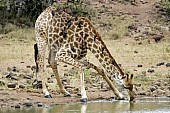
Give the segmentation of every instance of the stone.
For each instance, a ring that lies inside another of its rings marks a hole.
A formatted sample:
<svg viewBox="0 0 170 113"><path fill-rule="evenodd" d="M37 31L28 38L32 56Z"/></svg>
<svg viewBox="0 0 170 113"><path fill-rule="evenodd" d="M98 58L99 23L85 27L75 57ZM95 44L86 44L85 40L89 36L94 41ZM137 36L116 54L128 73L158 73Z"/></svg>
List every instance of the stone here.
<svg viewBox="0 0 170 113"><path fill-rule="evenodd" d="M31 75L24 75L24 78L27 79L32 79L34 77Z"/></svg>
<svg viewBox="0 0 170 113"><path fill-rule="evenodd" d="M166 64L163 62L159 63L155 66L160 66Z"/></svg>
<svg viewBox="0 0 170 113"><path fill-rule="evenodd" d="M11 71L15 72L19 72L20 70L16 67L15 66L11 68Z"/></svg>
<svg viewBox="0 0 170 113"><path fill-rule="evenodd" d="M22 84L21 85L20 83L19 88L24 89L26 86Z"/></svg>
<svg viewBox="0 0 170 113"><path fill-rule="evenodd" d="M170 63L168 63L167 62L166 67L170 67Z"/></svg>
<svg viewBox="0 0 170 113"><path fill-rule="evenodd" d="M139 65L136 67L142 67L144 65Z"/></svg>
<svg viewBox="0 0 170 113"><path fill-rule="evenodd" d="M147 69L149 70L146 72L151 73L156 72L152 69Z"/></svg>
<svg viewBox="0 0 170 113"><path fill-rule="evenodd" d="M151 92L155 91L157 88L153 86L151 86L150 89Z"/></svg>
<svg viewBox="0 0 170 113"><path fill-rule="evenodd" d="M34 104L38 105L36 106L38 107L42 107L43 105L43 103L41 102L35 102Z"/></svg>
<svg viewBox="0 0 170 113"><path fill-rule="evenodd" d="M30 107L34 105L30 102L26 102L22 104L25 105L23 106Z"/></svg>
<svg viewBox="0 0 170 113"><path fill-rule="evenodd" d="M4 81L0 81L0 86L5 86L5 82Z"/></svg>
<svg viewBox="0 0 170 113"><path fill-rule="evenodd" d="M13 106L16 108L21 108L21 106L17 104L18 105Z"/></svg>
<svg viewBox="0 0 170 113"><path fill-rule="evenodd" d="M10 82L10 83L7 84L7 87L10 88L17 88L15 87L19 84L15 83Z"/></svg>

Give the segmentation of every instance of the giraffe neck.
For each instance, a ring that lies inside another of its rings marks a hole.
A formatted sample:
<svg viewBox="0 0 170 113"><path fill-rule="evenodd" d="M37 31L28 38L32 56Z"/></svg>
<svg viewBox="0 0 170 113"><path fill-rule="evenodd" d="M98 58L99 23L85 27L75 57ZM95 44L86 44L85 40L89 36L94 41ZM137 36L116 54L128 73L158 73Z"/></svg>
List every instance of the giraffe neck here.
<svg viewBox="0 0 170 113"><path fill-rule="evenodd" d="M90 22L89 25L90 23L89 28L89 32L90 30L89 34L90 34L88 38L87 39L87 48L92 52L102 65L104 67L108 74L109 73L110 75L114 75L117 72L121 78L124 78L124 73L115 60L112 56L104 43L101 38L101 37L95 29L91 24Z"/></svg>

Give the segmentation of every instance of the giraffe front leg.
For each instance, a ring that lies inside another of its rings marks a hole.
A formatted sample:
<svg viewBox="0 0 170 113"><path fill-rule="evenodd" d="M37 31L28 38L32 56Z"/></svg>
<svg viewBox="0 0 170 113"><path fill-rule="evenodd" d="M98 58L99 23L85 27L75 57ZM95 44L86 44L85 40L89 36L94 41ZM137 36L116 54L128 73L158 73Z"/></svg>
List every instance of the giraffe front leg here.
<svg viewBox="0 0 170 113"><path fill-rule="evenodd" d="M50 50L48 62L50 64L54 74L55 74L56 79L60 90L60 92L64 94L64 97L72 96L71 95L69 92L67 92L63 85L59 76L58 70L57 67L57 61L55 59L56 52L55 52L51 50Z"/></svg>
<svg viewBox="0 0 170 113"><path fill-rule="evenodd" d="M117 88L115 87L114 82L113 82L105 75L104 70L98 68L97 66L90 62L86 62L86 63L89 68L93 68L94 69L101 75L102 75L102 76L106 81L114 93L117 97L117 99L122 100L124 100L125 99L123 95L119 92Z"/></svg>
<svg viewBox="0 0 170 113"><path fill-rule="evenodd" d="M85 89L84 76L85 75L84 72L84 67L82 65L81 70L80 78L81 82L81 97L82 95L81 100L83 102L87 102L87 97Z"/></svg>

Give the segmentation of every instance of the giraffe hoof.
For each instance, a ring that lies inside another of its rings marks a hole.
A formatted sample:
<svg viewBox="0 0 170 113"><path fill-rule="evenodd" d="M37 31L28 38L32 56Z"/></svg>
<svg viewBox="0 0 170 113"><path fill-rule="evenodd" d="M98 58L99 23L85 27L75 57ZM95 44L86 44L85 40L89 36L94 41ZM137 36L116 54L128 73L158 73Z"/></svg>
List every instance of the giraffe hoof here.
<svg viewBox="0 0 170 113"><path fill-rule="evenodd" d="M45 98L51 98L53 97L49 94L50 95L45 95Z"/></svg>
<svg viewBox="0 0 170 113"><path fill-rule="evenodd" d="M71 97L71 94L70 93L66 93L65 92L64 97Z"/></svg>
<svg viewBox="0 0 170 113"><path fill-rule="evenodd" d="M82 97L81 102L86 103L87 102L87 98L83 98Z"/></svg>

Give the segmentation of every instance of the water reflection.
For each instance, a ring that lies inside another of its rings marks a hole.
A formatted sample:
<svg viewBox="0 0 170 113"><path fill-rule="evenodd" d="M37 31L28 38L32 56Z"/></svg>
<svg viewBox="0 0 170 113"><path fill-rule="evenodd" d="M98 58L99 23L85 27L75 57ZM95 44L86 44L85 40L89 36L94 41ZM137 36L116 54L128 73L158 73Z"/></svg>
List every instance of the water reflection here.
<svg viewBox="0 0 170 113"><path fill-rule="evenodd" d="M133 113L140 113L138 112L147 113L151 112L153 113L162 112L167 113L165 112L170 111L170 99L166 99L166 101L161 99L162 100L153 100L155 101L150 100L146 99L148 100L139 100L135 102L137 103L130 103L127 101L116 101L112 102L104 101L92 102L85 104L76 104L60 105L56 105L48 112L51 113L59 112L62 113L86 113L90 112L101 113L105 112L114 113L128 113L126 112Z"/></svg>
<svg viewBox="0 0 170 113"><path fill-rule="evenodd" d="M166 98L154 99L150 98L150 99L137 100L136 103L130 103L127 101L97 101L89 102L85 104L78 103L76 104L68 104L58 105L54 105L50 107L36 108L18 109L0 109L0 113L169 113L170 109L170 98Z"/></svg>

